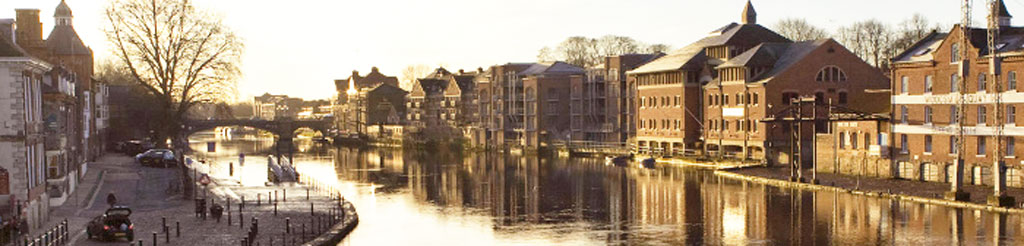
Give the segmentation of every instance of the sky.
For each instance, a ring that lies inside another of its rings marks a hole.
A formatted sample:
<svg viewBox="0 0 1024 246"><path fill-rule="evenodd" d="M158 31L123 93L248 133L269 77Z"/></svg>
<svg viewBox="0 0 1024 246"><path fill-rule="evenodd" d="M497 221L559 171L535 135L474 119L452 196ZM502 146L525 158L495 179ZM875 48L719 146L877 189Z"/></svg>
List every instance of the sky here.
<svg viewBox="0 0 1024 246"><path fill-rule="evenodd" d="M731 22L738 22L746 0L529 0L506 1L486 0L293 0L284 1L257 0L193 0L197 5L222 17L226 25L243 38L246 46L242 67L243 77L238 81L240 98L251 102L251 96L267 92L311 99L329 98L335 93L333 80L347 78L355 69L366 75L374 65L385 75L400 76L402 69L410 65L423 64L435 67L443 65L450 71L469 70L498 64L535 61L538 50L546 46L554 46L569 36L599 37L610 34L628 36L645 43L662 43L680 48ZM815 25L831 31L858 21L874 19L894 25L919 12L933 22L942 23L945 31L960 20L960 0L752 0L758 15L758 23L768 27L785 18L802 18ZM110 0L67 0L75 15L74 26L81 37L94 51L98 62L112 57L103 29L107 24L102 13ZM0 18L15 18L14 8L40 8L45 37L53 27L52 14L60 0L0 0ZM1024 0L1004 0L1010 13L1024 17ZM985 12L982 1L975 0L974 23L984 23Z"/></svg>

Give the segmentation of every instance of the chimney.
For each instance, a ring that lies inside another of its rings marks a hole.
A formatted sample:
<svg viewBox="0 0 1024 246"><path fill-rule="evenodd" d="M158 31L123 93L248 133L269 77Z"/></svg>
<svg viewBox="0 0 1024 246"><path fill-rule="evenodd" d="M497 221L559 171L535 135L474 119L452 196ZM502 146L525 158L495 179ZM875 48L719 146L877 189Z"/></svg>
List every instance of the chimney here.
<svg viewBox="0 0 1024 246"><path fill-rule="evenodd" d="M378 68L374 66L374 67L371 68L371 73L379 73L379 69Z"/></svg>
<svg viewBox="0 0 1024 246"><path fill-rule="evenodd" d="M352 73L352 77L359 77L359 73L358 70L353 70Z"/></svg>
<svg viewBox="0 0 1024 246"><path fill-rule="evenodd" d="M15 39L15 31L14 27L15 21L14 19L0 19L0 38L7 40L13 44Z"/></svg>
<svg viewBox="0 0 1024 246"><path fill-rule="evenodd" d="M458 73L460 74L458 75L464 75L465 73L463 69L459 69Z"/></svg>
<svg viewBox="0 0 1024 246"><path fill-rule="evenodd" d="M42 43L42 25L40 21L40 10L36 9L16 9L16 16L15 29L16 33L15 38L17 44L23 47L33 47Z"/></svg>
<svg viewBox="0 0 1024 246"><path fill-rule="evenodd" d="M484 71L485 70L481 67L478 67L477 70L479 73L483 73Z"/></svg>

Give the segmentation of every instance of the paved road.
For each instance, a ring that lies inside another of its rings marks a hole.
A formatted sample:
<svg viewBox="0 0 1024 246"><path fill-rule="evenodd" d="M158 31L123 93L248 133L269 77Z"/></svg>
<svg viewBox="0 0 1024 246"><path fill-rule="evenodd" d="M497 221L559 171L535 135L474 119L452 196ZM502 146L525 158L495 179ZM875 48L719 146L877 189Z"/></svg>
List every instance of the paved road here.
<svg viewBox="0 0 1024 246"><path fill-rule="evenodd" d="M265 246L273 240L277 246L285 239L298 243L313 236L314 225L326 228L321 221L313 218L309 212L309 205L314 203L318 217L326 213L338 203L313 191L311 200L306 200L304 187L294 185L257 187L243 187L238 185L236 180L215 177L209 195L220 203L224 203L223 197L232 198L232 223L228 225L226 217L219 223L212 219L206 220L194 217L194 208L192 202L181 199L181 195L169 191L178 179L178 169L168 169L141 167L129 157L111 154L90 166L82 187L72 195L72 200L52 211L51 225L67 218L71 229L72 245L131 245L129 241L104 242L86 238L84 227L90 219L103 213L107 207L106 195L114 192L119 204L133 208L132 220L135 225L136 241L143 240L146 245L152 245L154 231L160 245L237 245L244 236L253 218L258 218L260 225L259 241ZM275 191L288 190L289 197L287 201L279 201L278 214L274 214L273 206L266 202L267 195ZM238 223L238 203L241 196L247 197L248 204L244 207L245 227L240 227ZM294 234L284 235L286 219L290 221ZM169 235L162 231L162 218L166 218L170 231ZM262 206L253 205L255 194L262 194ZM181 224L181 235L179 238L175 226L176 222ZM302 227L307 227L308 232L303 238Z"/></svg>

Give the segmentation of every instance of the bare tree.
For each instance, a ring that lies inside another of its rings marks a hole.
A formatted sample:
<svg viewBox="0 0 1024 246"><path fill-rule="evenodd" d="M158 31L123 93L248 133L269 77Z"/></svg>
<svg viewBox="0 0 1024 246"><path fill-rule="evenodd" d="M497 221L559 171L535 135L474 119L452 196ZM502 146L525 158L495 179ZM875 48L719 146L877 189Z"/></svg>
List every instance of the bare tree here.
<svg viewBox="0 0 1024 246"><path fill-rule="evenodd" d="M802 41L815 40L828 38L829 36L828 32L809 23L805 19L795 18L790 18L784 19L776 23L774 29L781 35L797 42Z"/></svg>
<svg viewBox="0 0 1024 246"><path fill-rule="evenodd" d="M588 67L596 64L595 57L596 57L595 52L596 40L594 39L581 36L568 37L565 41L560 43L555 52L560 59L570 64L582 67Z"/></svg>
<svg viewBox="0 0 1024 246"><path fill-rule="evenodd" d="M876 67L884 69L889 64L889 59L893 57L895 52L891 45L893 33L889 26L875 19L859 22L847 27L839 28L839 41L856 54L869 63L873 64Z"/></svg>
<svg viewBox="0 0 1024 246"><path fill-rule="evenodd" d="M929 26L931 25L926 17L918 13L900 23L899 28L897 31L896 39L892 42L893 50L897 53L904 51L935 30Z"/></svg>
<svg viewBox="0 0 1024 246"><path fill-rule="evenodd" d="M599 59L606 57L637 53L641 50L640 43L630 37L610 35L606 35L596 40L595 44L597 48L595 52Z"/></svg>
<svg viewBox="0 0 1024 246"><path fill-rule="evenodd" d="M158 99L163 125L156 133L160 140L178 136L181 130L180 126L190 108L198 103L217 102L235 95L235 81L240 75L239 65L244 46L240 38L225 26L218 17L198 9L188 0L113 0L105 10L105 16L108 22L105 32L117 59L139 83ZM156 141L162 145L165 141Z"/></svg>
<svg viewBox="0 0 1024 246"><path fill-rule="evenodd" d="M550 47L544 47L538 51L537 60L540 62L553 62L558 60L557 56L554 52Z"/></svg>
<svg viewBox="0 0 1024 246"><path fill-rule="evenodd" d="M400 80L400 87L407 91L411 90L416 80L430 74L433 70L430 66L423 64L418 64L414 65L410 65L403 69Z"/></svg>
<svg viewBox="0 0 1024 246"><path fill-rule="evenodd" d="M642 51L642 52L647 53L667 53L671 50L671 46L666 44L653 44L651 45L647 45Z"/></svg>

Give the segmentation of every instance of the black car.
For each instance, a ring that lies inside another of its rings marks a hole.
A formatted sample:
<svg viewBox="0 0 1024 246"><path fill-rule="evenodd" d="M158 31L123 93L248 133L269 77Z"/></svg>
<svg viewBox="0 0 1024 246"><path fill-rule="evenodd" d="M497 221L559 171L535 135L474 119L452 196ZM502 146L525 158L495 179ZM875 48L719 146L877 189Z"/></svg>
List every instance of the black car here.
<svg viewBox="0 0 1024 246"><path fill-rule="evenodd" d="M130 241L134 241L134 226L129 217L132 212L128 207L122 206L115 206L106 210L105 213L95 218L88 223L86 230L88 239L95 238L106 241L124 238Z"/></svg>
<svg viewBox="0 0 1024 246"><path fill-rule="evenodd" d="M155 147L155 145L149 141L139 140L130 140L124 141L119 142L115 145L115 149L120 152L130 156L133 156Z"/></svg>
<svg viewBox="0 0 1024 246"><path fill-rule="evenodd" d="M135 160L139 163L144 166L167 167L176 165L176 159L173 151L166 149L152 149L143 153L136 155Z"/></svg>

